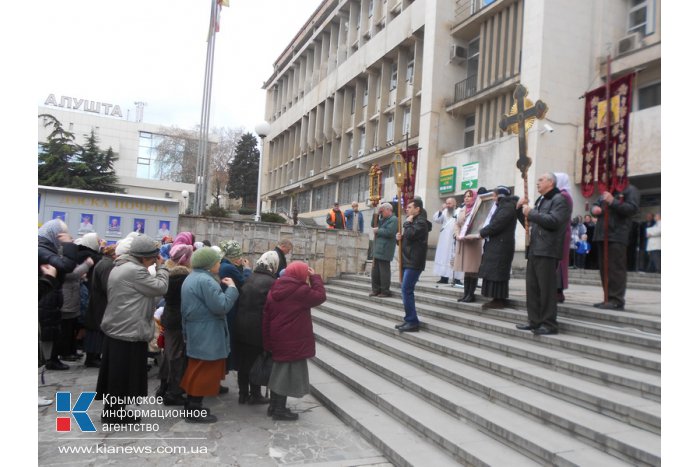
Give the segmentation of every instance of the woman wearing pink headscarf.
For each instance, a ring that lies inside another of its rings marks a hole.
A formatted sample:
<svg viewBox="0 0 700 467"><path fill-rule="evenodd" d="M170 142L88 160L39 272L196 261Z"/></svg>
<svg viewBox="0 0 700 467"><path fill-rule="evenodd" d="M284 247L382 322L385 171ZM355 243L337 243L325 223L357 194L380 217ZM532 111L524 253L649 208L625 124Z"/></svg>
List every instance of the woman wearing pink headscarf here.
<svg viewBox="0 0 700 467"><path fill-rule="evenodd" d="M464 198L464 206L460 209L455 226L456 251L455 251L453 271L464 273L464 296L457 300L460 302L474 302L475 298L474 294L478 281L478 273L481 261L483 239L466 239L467 222L477 199L477 193L472 189L465 191Z"/></svg>
<svg viewBox="0 0 700 467"><path fill-rule="evenodd" d="M286 396L299 397L309 393L309 379L307 359L315 356L315 342L311 317L311 308L322 304L326 299L326 293L321 276L317 274L305 262L295 261L288 265L283 276L274 283L268 294L263 313L262 331L263 335L263 346L266 351L271 352L273 364L268 386L271 392L269 413L276 420L297 420L299 415L286 408Z"/></svg>

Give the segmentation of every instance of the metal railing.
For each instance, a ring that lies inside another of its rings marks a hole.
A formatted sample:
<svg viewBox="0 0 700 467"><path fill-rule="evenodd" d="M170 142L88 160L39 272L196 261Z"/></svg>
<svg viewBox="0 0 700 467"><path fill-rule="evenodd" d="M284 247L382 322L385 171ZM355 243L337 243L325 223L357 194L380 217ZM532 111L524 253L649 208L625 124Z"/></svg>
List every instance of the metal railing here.
<svg viewBox="0 0 700 467"><path fill-rule="evenodd" d="M454 104L468 98L476 94L477 89L476 85L476 81L477 75L472 76L467 78L466 79L455 84L455 93Z"/></svg>

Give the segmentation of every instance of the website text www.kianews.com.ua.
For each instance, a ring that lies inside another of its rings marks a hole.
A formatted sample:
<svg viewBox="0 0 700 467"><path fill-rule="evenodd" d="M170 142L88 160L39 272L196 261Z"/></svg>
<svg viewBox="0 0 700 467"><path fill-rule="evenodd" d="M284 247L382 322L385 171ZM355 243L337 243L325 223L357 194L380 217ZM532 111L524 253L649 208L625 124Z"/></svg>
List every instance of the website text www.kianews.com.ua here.
<svg viewBox="0 0 700 467"><path fill-rule="evenodd" d="M186 454L208 454L207 446L116 446L112 446L101 444L91 444L93 445L75 446L58 446L59 453L64 454Z"/></svg>

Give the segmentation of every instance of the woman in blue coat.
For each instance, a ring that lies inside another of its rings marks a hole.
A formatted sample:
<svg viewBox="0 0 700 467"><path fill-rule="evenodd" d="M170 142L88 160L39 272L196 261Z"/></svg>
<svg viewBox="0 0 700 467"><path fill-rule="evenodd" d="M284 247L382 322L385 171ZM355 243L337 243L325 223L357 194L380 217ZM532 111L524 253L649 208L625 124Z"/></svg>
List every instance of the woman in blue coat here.
<svg viewBox="0 0 700 467"><path fill-rule="evenodd" d="M209 247L198 248L193 254L191 261L192 272L186 278L182 286L181 297L182 331L185 340L188 364L180 386L188 394L185 409L188 413L186 421L196 423L212 423L217 421L216 417L210 414L208 409L202 407L203 396L215 396L219 394L220 381L226 377L226 359L230 351L230 340L226 317L227 313L236 301L239 294L232 279L226 277L220 281L227 287L223 292L216 277L220 267L220 258L216 251Z"/></svg>

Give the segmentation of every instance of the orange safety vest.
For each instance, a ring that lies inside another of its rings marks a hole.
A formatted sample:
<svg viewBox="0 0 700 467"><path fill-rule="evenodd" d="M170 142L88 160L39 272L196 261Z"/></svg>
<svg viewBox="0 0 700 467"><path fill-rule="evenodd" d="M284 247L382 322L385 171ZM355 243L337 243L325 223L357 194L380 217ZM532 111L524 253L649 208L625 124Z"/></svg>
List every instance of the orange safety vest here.
<svg viewBox="0 0 700 467"><path fill-rule="evenodd" d="M327 225L329 229L335 229L335 210L331 210L330 213L330 217L331 225ZM344 214L340 212L342 223L343 229L345 229L345 226L346 222Z"/></svg>

